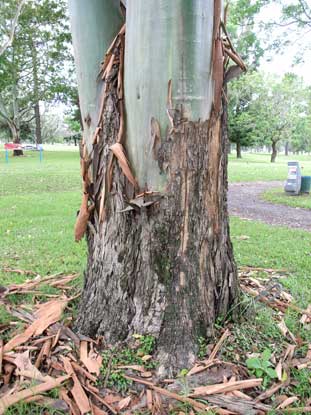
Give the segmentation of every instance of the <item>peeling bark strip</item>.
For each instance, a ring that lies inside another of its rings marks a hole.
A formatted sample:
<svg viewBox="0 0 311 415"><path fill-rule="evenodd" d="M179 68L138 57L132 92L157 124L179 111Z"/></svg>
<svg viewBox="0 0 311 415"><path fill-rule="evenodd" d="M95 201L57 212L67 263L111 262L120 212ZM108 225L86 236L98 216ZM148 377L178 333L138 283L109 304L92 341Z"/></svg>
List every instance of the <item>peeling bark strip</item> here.
<svg viewBox="0 0 311 415"><path fill-rule="evenodd" d="M93 148L90 155L87 154L86 148L83 144L81 163L81 172L84 193L82 197L81 207L77 219L75 227L75 240L80 241L85 234L92 210L95 206L95 223L97 231L98 229L98 223L104 221L105 217L105 207L107 196L111 189L112 177L115 157L118 160L120 168L133 187L137 189L137 183L132 173L122 144L124 130L123 73L125 24L113 41L107 52L100 72L99 77L105 84L104 90L100 100L98 121L92 142L93 142Z"/></svg>
<svg viewBox="0 0 311 415"><path fill-rule="evenodd" d="M213 108L209 120L193 122L185 119L181 110L173 109L172 96L172 81L168 82L167 112L171 125L165 137L161 137L160 126L155 118L151 119L152 152L161 173L168 178L164 194L148 191L136 195L137 188L135 178L131 172L121 143L124 135L123 110L123 32L117 36L108 52L100 75L105 81L105 92L100 104L100 117L93 141L92 160L92 177L87 187L87 193L95 208L87 232L89 255L84 287L76 327L79 332L91 336L103 335L108 343L112 344L120 341L129 341L134 333L154 335L157 339L157 357L160 363L159 374L170 374L193 364L198 349L197 341L199 336L212 337L214 323L218 317L227 315L235 301L238 293L237 276L229 234L227 203L227 177L226 136L222 133L221 120L224 54L220 34L220 1L215 0L214 43L213 63L215 86ZM110 148L119 150L118 163L113 164L114 157Z"/></svg>

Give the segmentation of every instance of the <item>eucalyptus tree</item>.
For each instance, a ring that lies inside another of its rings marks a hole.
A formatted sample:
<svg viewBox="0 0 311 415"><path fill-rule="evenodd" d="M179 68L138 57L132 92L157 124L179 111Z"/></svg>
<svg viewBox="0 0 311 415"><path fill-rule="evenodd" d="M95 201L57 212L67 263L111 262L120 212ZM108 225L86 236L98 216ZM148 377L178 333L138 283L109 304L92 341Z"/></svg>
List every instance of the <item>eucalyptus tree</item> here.
<svg viewBox="0 0 311 415"><path fill-rule="evenodd" d="M19 22L16 28L14 40L11 45L0 58L0 69L2 76L0 82L0 116L6 120L12 132L12 138L14 142L20 142L20 123L35 121L35 135L37 144L42 142L41 132L40 101L64 100L68 91L72 88L71 71L72 60L69 48L70 37L65 0L28 0L25 4L19 17Z"/></svg>
<svg viewBox="0 0 311 415"><path fill-rule="evenodd" d="M41 143L40 101L50 101L56 98L62 98L67 91L71 57L69 46L70 37L68 21L66 14L66 4L64 0L28 0L20 17L20 21L16 37L16 41L22 55L22 70L23 84L27 84L31 86L25 88L30 102L33 108L36 127L35 130L36 142Z"/></svg>
<svg viewBox="0 0 311 415"><path fill-rule="evenodd" d="M252 119L252 115L250 113L252 103L257 89L259 84L262 80L262 77L256 71L252 71L231 82L228 97L228 108L229 116L228 129L230 141L236 143L236 150L237 158L242 158L242 147L251 147L255 142L252 132L257 120ZM255 141L258 145L258 140Z"/></svg>
<svg viewBox="0 0 311 415"><path fill-rule="evenodd" d="M259 73L252 80L252 98L248 106L247 114L245 112L246 123L249 127L248 133L250 139L259 145L266 144L270 145L272 149L271 158L271 162L275 162L278 151L278 146L282 143L290 142L294 140L297 146L298 135L304 130L307 135L307 129L309 118L309 105L308 90L303 83L302 79L293 74L286 74L281 80L275 77ZM307 137L301 137L301 142Z"/></svg>
<svg viewBox="0 0 311 415"><path fill-rule="evenodd" d="M80 240L86 227L88 247L88 260L82 297L76 324L77 331L92 336L103 335L109 344L130 340L133 334L150 334L156 338L156 356L159 361L159 375L192 365L198 350L198 336L211 337L216 318L227 318L238 297L237 276L229 234L227 203L227 162L225 137L222 131L222 98L224 51L238 59L222 37L221 2L217 0L138 0L127 2L125 30L124 14L115 0L85 2L81 0L70 0L69 5L84 132L81 164L84 192L76 227L76 238ZM108 49L101 71L99 66Z"/></svg>
<svg viewBox="0 0 311 415"><path fill-rule="evenodd" d="M263 45L263 36L259 37L258 32L260 24L258 21L258 16L263 7L270 2L267 0L234 0L228 3L227 9L228 31L233 42L246 66L248 71L252 71L258 68L260 59L265 53L265 49ZM245 116L242 101L245 101L246 97L242 99L242 95L248 87L248 79L245 79L245 88L244 85L244 76L241 76L243 72L239 66L230 63L228 70L228 75L225 81L224 89L230 103L227 110L226 105L224 109L228 111L228 120L227 124L231 126L228 130L229 141L236 143L236 150L238 159L242 157L241 147L250 144L249 135L245 134ZM237 99L237 92L241 99ZM227 81L232 81L227 85ZM231 93L233 96L231 100Z"/></svg>

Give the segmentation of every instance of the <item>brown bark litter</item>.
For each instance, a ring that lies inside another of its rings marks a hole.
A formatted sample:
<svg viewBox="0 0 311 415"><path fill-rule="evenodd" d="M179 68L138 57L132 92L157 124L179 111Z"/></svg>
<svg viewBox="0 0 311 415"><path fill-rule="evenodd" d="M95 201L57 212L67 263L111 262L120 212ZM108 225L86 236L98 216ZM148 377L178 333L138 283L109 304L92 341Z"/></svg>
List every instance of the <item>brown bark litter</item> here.
<svg viewBox="0 0 311 415"><path fill-rule="evenodd" d="M244 368L222 361L219 355L224 344L232 334L225 330L205 361L197 363L186 377L189 387L187 395L172 390L172 380L160 383L156 379L154 371L139 365L120 365L116 370L124 370L126 378L143 387L135 392L135 387L131 387L132 391L122 395L106 387L101 386L101 378L98 371L101 366L101 342L78 336L71 332L70 327L61 322L61 312L70 300L62 294L60 298L36 305L33 312L28 311L28 322L22 333L12 333L12 339L6 342L0 341L0 414L4 413L6 409L21 401L32 403L45 407L50 407L77 415L89 412L95 415L114 414L130 414L137 410L147 408L153 412L167 414L168 410L176 407L176 401L188 404L196 411L211 410L218 414L266 414L273 409L270 399L274 394L275 402L274 406L276 414L293 413L310 413L310 407L296 407L300 397L282 396L277 401L278 391L290 385L290 367L304 368L304 359L294 358L296 345L288 345L280 361L282 368L287 374L286 380L274 384L263 393L260 387L262 379L248 378ZM207 373L212 366L220 369L225 364L232 368L231 379L223 379L222 383L216 380L211 384L204 385L195 383L199 372L206 371L210 381L214 378ZM251 284L260 287L263 281L255 278L256 272L248 268L246 277L245 271L241 272L241 280L251 279ZM59 398L55 399L42 394L59 386ZM62 275L62 288L66 293L65 286L71 284L72 276ZM14 283L14 292L22 292L28 284L38 284L38 281L21 284L20 290ZM307 361L311 354L311 344L306 356ZM147 355L145 361L149 362L151 357ZM272 272L274 278L279 274ZM140 377L132 375L139 372ZM20 352L19 346L24 346Z"/></svg>

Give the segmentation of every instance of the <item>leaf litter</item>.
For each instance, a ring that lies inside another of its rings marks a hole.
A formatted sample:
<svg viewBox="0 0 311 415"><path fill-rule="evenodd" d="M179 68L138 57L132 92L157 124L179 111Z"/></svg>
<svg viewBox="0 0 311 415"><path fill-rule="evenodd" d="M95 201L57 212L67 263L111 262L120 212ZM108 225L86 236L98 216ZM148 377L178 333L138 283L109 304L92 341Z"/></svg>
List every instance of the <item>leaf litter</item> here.
<svg viewBox="0 0 311 415"><path fill-rule="evenodd" d="M57 297L44 302L37 302L31 310L21 303L17 314L12 314L24 322L24 328L13 331L7 341L0 340L0 414L4 414L7 409L21 401L75 415L90 413L94 415L115 414L130 414L139 411L149 411L154 414L167 414L178 407L178 403L192 407L192 414L210 410L218 414L266 414L273 409L277 413L311 413L310 406L299 406L300 397L292 394L279 393L286 391L291 384L290 368L301 369L311 368L311 345L308 345L306 357L296 357L297 341L284 322L284 312L293 306L293 300L289 293L285 292L277 281L287 275L282 271L255 269L244 267L240 272L241 287L244 292L279 312L279 329L288 342L281 357L275 363L277 378L265 391L262 386L263 378L252 376L243 363L235 364L222 360L221 348L233 337L229 329L223 330L218 342L210 348L206 358L198 362L184 375L175 379L158 380L154 366L149 366L153 358L148 354L142 356L140 364L118 364L115 368L111 366L105 375L120 374L129 382L128 388L120 392L111 386L107 386L102 374L103 361L102 352L108 348L102 339L90 339L75 333L70 327L71 319L63 320L62 314L74 297L68 298L67 294L72 287L71 283L77 278L77 274L66 275L60 274L44 277L38 276L21 284L13 284L7 287L0 300L12 312L9 302L10 295L27 293L32 290L39 296L41 286L47 283L61 290ZM310 306L305 310L295 307L296 311L301 314L301 324L310 324ZM58 397L45 394L56 388ZM264 271L266 278L261 278ZM186 414L180 410L178 414Z"/></svg>

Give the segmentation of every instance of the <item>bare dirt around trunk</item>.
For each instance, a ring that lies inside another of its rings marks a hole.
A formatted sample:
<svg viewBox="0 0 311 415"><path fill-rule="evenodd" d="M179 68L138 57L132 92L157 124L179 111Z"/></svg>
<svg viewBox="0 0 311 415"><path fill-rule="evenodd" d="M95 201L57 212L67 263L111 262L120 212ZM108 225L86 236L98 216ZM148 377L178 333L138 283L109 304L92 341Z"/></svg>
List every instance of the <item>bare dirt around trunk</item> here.
<svg viewBox="0 0 311 415"><path fill-rule="evenodd" d="M245 182L229 184L228 200L229 206L229 211L230 215L236 216L247 219L258 220L271 225L276 225L305 230L311 232L311 210L270 203L264 200L260 197L262 193L269 189L283 186L283 182L277 181L271 181L269 182Z"/></svg>

